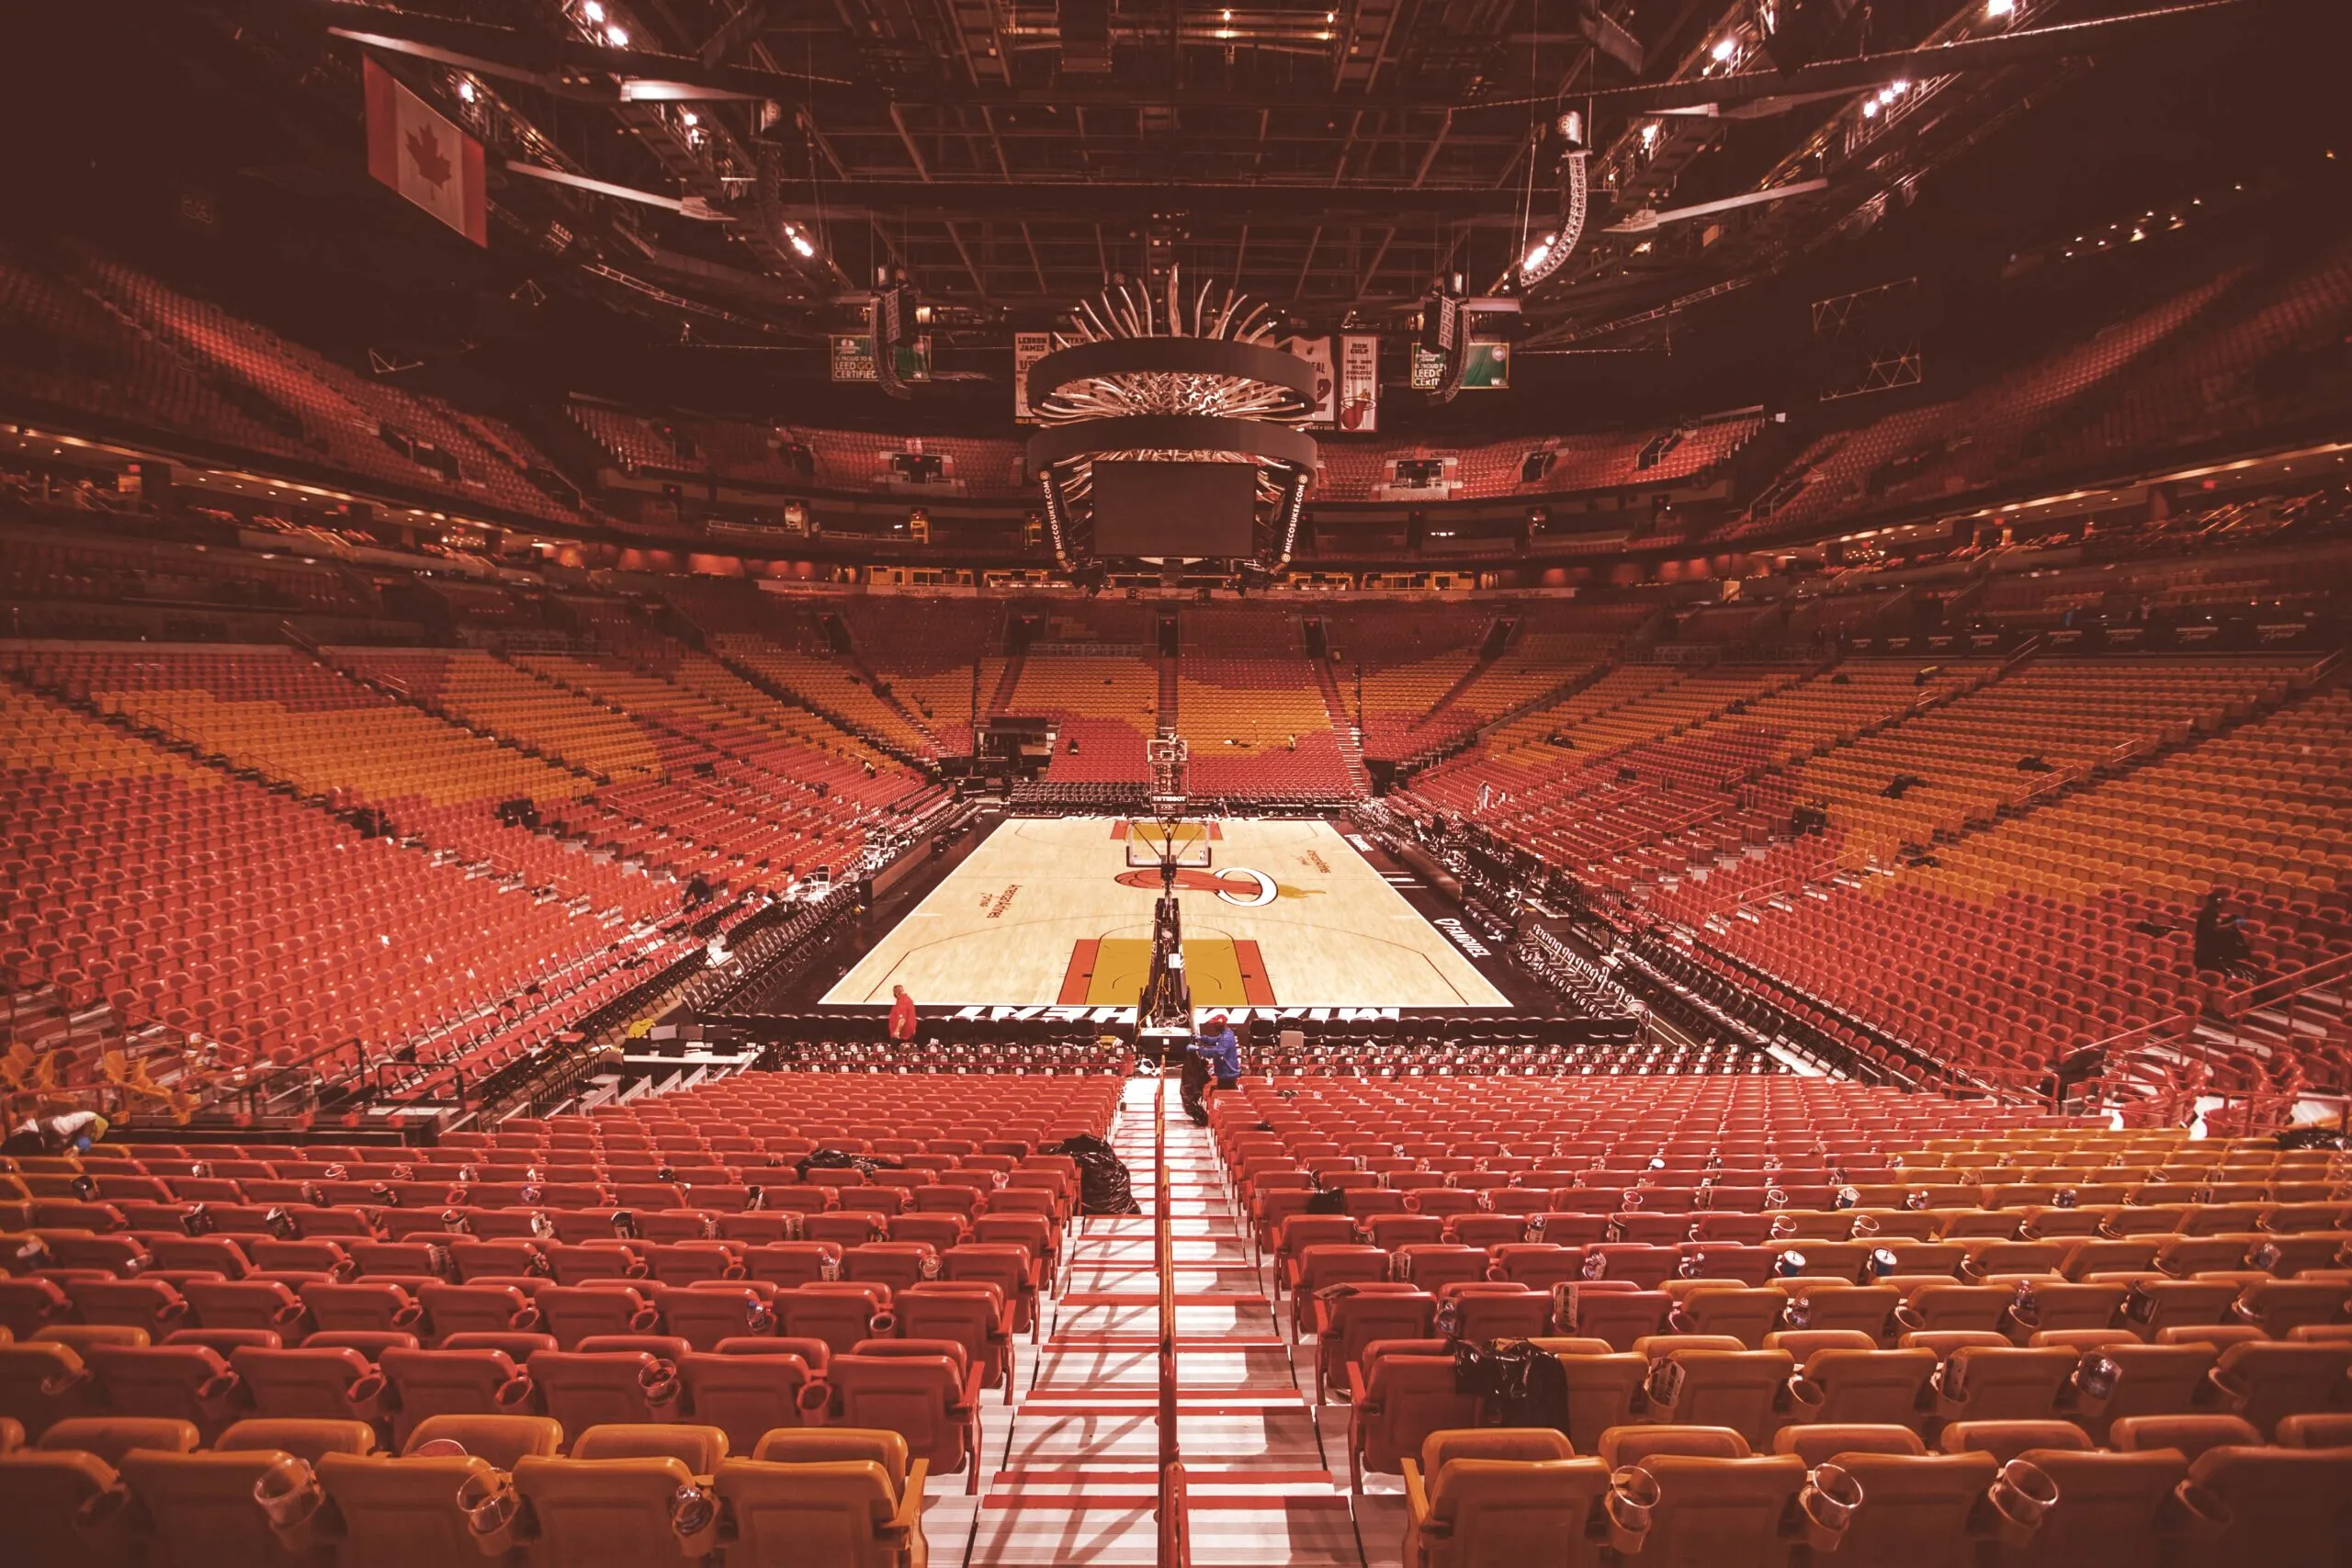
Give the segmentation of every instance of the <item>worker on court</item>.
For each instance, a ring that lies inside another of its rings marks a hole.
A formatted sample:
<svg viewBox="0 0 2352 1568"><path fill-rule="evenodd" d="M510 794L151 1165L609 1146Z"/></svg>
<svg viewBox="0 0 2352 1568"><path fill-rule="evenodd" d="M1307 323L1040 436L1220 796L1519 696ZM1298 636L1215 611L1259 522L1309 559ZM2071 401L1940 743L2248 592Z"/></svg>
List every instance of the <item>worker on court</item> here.
<svg viewBox="0 0 2352 1568"><path fill-rule="evenodd" d="M893 986L894 999L888 1017L888 1030L890 1040L895 1043L909 1043L914 1040L918 1027L918 1017L916 1005L903 986Z"/></svg>

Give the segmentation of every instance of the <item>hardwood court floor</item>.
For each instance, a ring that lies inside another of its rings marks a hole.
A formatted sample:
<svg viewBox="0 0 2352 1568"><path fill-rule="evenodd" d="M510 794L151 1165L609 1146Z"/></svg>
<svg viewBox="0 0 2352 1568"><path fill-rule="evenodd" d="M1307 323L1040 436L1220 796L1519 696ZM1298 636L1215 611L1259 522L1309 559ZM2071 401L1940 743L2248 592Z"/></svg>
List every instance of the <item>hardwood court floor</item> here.
<svg viewBox="0 0 2352 1568"><path fill-rule="evenodd" d="M825 1004L886 1003L899 984L924 1006L1132 1004L1148 958L1158 872L1130 866L1122 821L1102 817L1005 821L825 995ZM1228 818L1216 821L1209 867L1181 872L1179 891L1194 1002L1200 1006L1508 1007L1507 1000L1326 821Z"/></svg>

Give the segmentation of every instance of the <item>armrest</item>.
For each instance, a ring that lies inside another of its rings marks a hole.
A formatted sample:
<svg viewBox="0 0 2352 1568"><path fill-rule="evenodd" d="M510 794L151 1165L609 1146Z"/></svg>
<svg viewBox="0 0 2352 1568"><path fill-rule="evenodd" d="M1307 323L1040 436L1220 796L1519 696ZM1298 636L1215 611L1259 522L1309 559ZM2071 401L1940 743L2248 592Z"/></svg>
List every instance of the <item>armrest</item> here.
<svg viewBox="0 0 2352 1568"><path fill-rule="evenodd" d="M885 1537L902 1542L910 1540L920 1529L928 1480L929 1460L919 1458L910 1462L897 1510L890 1520L880 1529Z"/></svg>
<svg viewBox="0 0 2352 1568"><path fill-rule="evenodd" d="M1430 1505L1421 1473L1417 1460L1408 1457L1400 1460L1408 1520L1426 1533L1430 1532Z"/></svg>
<svg viewBox="0 0 2352 1568"><path fill-rule="evenodd" d="M1346 1366L1346 1377L1351 1402L1359 1410L1370 1410L1367 1389L1361 1364L1351 1360Z"/></svg>

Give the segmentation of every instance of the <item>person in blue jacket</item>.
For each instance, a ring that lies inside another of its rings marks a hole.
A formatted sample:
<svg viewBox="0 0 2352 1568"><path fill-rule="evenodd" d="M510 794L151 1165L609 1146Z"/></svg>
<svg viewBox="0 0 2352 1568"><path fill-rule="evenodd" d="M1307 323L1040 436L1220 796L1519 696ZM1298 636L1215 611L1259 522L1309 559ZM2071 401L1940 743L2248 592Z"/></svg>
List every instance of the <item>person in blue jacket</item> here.
<svg viewBox="0 0 2352 1568"><path fill-rule="evenodd" d="M1241 1071L1238 1039L1223 1012L1214 1012L1204 1020L1198 1036L1186 1049L1193 1060L1184 1077L1184 1109L1195 1124L1206 1125L1209 1120L1207 1103L1211 1089L1223 1090L1237 1088Z"/></svg>

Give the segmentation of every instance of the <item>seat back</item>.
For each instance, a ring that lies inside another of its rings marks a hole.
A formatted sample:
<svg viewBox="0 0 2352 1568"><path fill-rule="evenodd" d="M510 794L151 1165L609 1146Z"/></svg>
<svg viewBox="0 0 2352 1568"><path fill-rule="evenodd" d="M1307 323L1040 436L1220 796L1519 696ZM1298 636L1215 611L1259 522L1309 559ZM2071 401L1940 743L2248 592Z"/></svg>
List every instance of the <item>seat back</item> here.
<svg viewBox="0 0 2352 1568"><path fill-rule="evenodd" d="M1640 1459L1637 1468L1655 1483L1656 1497L1638 1554L1644 1562L1694 1568L1773 1568L1790 1562L1792 1542L1782 1523L1807 1473L1804 1461L1792 1454L1727 1458L1673 1452L1652 1452Z"/></svg>
<svg viewBox="0 0 2352 1568"><path fill-rule="evenodd" d="M726 1432L731 1453L749 1454L767 1433L777 1428L797 1427L820 1416L827 1394L803 1357L792 1354L736 1355L697 1352L681 1358L678 1366L691 1418Z"/></svg>
<svg viewBox="0 0 2352 1568"><path fill-rule="evenodd" d="M2223 1526L2217 1539L2204 1544L2213 1562L2233 1563L2320 1563L2343 1559L2346 1539L2352 1539L2352 1449L2310 1450L2220 1445L2194 1458L2188 1479L2222 1505Z"/></svg>
<svg viewBox="0 0 2352 1568"><path fill-rule="evenodd" d="M596 1425L665 1422L673 1418L681 1392L673 1366L643 1350L540 1351L529 1358L528 1371L546 1412L573 1436Z"/></svg>
<svg viewBox="0 0 2352 1568"><path fill-rule="evenodd" d="M376 1372L372 1365L356 1351L345 1349L276 1349L248 1346L232 1352L230 1362L243 1382L255 1413L267 1417L327 1419L348 1418L354 1414L352 1392Z"/></svg>
<svg viewBox="0 0 2352 1568"><path fill-rule="evenodd" d="M130 1568L137 1560L138 1543L121 1508L108 1506L107 1499L117 1483L117 1472L107 1461L93 1451L62 1450L20 1451L0 1456L0 1519L5 1519L9 1552L15 1560L28 1563L71 1563L96 1568Z"/></svg>
<svg viewBox="0 0 2352 1568"><path fill-rule="evenodd" d="M318 1562L317 1554L288 1551L254 1499L254 1488L266 1474L283 1466L309 1466L284 1450L261 1449L178 1454L141 1450L124 1455L119 1470L150 1530L146 1561L153 1568L237 1568L241 1565L288 1568Z"/></svg>
<svg viewBox="0 0 2352 1568"><path fill-rule="evenodd" d="M1860 1484L1861 1498L1830 1561L1858 1568L1973 1568L1978 1544L1969 1527L1973 1516L2000 1468L1989 1454L1904 1454L1840 1449L1828 1457Z"/></svg>
<svg viewBox="0 0 2352 1568"><path fill-rule="evenodd" d="M588 1460L526 1456L517 1461L513 1472L514 1488L529 1507L535 1529L526 1552L534 1568L630 1568L700 1561L715 1541L715 1528L684 1537L673 1521L673 1508L680 1493L695 1484L687 1465L670 1456Z"/></svg>
<svg viewBox="0 0 2352 1568"><path fill-rule="evenodd" d="M887 1329L876 1321L886 1309L889 1293L878 1284L808 1285L777 1291L774 1299L780 1335L820 1339L836 1354L845 1354L862 1340Z"/></svg>
<svg viewBox="0 0 2352 1568"><path fill-rule="evenodd" d="M197 1346L137 1346L90 1345L85 1359L105 1391L107 1407L117 1414L181 1419L195 1425L209 1443L234 1417L238 1381L228 1361L213 1349Z"/></svg>
<svg viewBox="0 0 2352 1568"><path fill-rule="evenodd" d="M1352 1464L1361 1471L1392 1474L1400 1472L1400 1460L1420 1453L1425 1440L1434 1432L1472 1427L1479 1416L1476 1399L1458 1391L1452 1355L1379 1354L1363 1369L1364 1395L1351 1413L1350 1434Z"/></svg>
<svg viewBox="0 0 2352 1568"><path fill-rule="evenodd" d="M858 1353L837 1355L829 1364L828 1378L835 1389L842 1421L849 1426L894 1431L905 1438L910 1453L929 1461L936 1473L958 1473L966 1461L969 1412L961 1407L961 1378L955 1361L946 1356Z"/></svg>
<svg viewBox="0 0 2352 1568"><path fill-rule="evenodd" d="M336 1516L335 1568L413 1568L421 1563L471 1562L481 1556L473 1529L459 1498L481 1499L493 1488L500 1471L489 1459L476 1454L398 1459L334 1453L322 1456L314 1468L317 1478Z"/></svg>
<svg viewBox="0 0 2352 1568"><path fill-rule="evenodd" d="M2352 1411L2352 1345L2252 1342L2232 1346L2220 1356L2211 1378L2224 1393L2232 1411L2245 1419L2268 1440L2280 1419L2290 1415Z"/></svg>
<svg viewBox="0 0 2352 1568"><path fill-rule="evenodd" d="M1580 1565L1599 1563L1600 1549L1588 1529L1595 1508L1608 1487L1609 1469L1597 1459L1528 1459L1449 1458L1427 1480L1430 1520L1438 1529L1424 1533L1427 1568L1503 1568L1532 1562Z"/></svg>
<svg viewBox="0 0 2352 1568"><path fill-rule="evenodd" d="M498 1350L453 1350L387 1349L378 1357L377 1366L394 1395L394 1444L404 1449L419 1424L435 1417L524 1413L530 1389L512 1358Z"/></svg>
<svg viewBox="0 0 2352 1568"><path fill-rule="evenodd" d="M727 1559L743 1568L900 1568L927 1557L918 1508L900 1519L900 1497L883 1464L870 1459L783 1462L731 1458L719 1467L714 1483L736 1531Z"/></svg>
<svg viewBox="0 0 2352 1568"><path fill-rule="evenodd" d="M1647 1386L1649 1398L1662 1416L1675 1424L1722 1427L1738 1432L1754 1449L1766 1446L1774 1426L1776 1400L1793 1370L1793 1359L1784 1350L1677 1349L1656 1365Z"/></svg>
<svg viewBox="0 0 2352 1568"><path fill-rule="evenodd" d="M2018 1544L1996 1543L1990 1561L2020 1568L2049 1568L2093 1562L2151 1562L2160 1560L2159 1516L2168 1496L2186 1476L2188 1465L2178 1452L2171 1450L2133 1453L2029 1448L2016 1457L2041 1469L2055 1485L2057 1497L2030 1538Z"/></svg>

